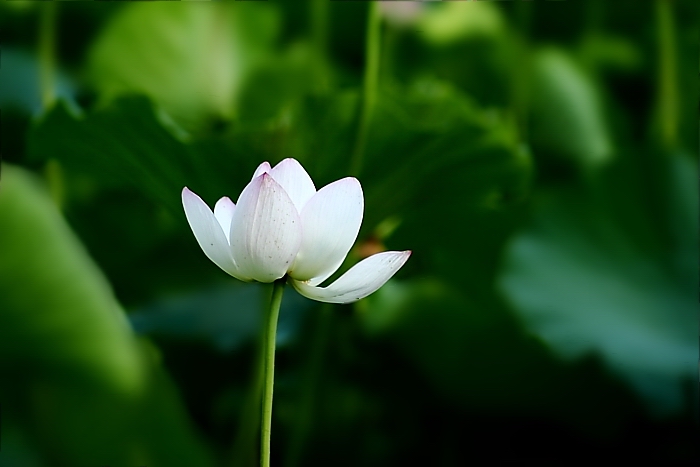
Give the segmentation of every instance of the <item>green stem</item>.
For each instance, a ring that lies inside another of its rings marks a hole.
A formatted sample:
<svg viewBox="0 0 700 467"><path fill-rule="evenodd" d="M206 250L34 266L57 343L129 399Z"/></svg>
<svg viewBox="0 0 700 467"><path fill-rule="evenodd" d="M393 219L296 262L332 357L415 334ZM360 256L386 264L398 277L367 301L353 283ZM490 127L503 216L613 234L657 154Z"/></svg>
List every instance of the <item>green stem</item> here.
<svg viewBox="0 0 700 467"><path fill-rule="evenodd" d="M65 195L66 191L65 180L62 167L58 160L54 158L50 158L45 164L43 173L46 180L51 198L58 209L63 210L65 203L66 196Z"/></svg>
<svg viewBox="0 0 700 467"><path fill-rule="evenodd" d="M667 0L657 0L658 41L659 45L658 90L658 112L657 116L660 129L661 141L665 148L670 149L674 148L677 142L678 126L678 106L677 67L673 12L671 1Z"/></svg>
<svg viewBox="0 0 700 467"><path fill-rule="evenodd" d="M274 365L277 325L279 313L286 277L274 281L270 304L265 324L264 343L264 353L262 361L264 368L264 376L262 408L261 449L261 467L269 467L270 463L271 416L272 411L274 376Z"/></svg>
<svg viewBox="0 0 700 467"><path fill-rule="evenodd" d="M329 82L327 62L328 52L328 26L329 4L329 0L313 0L310 9L310 19L312 40L314 51L314 63L317 82L317 91L322 94L328 91L329 87Z"/></svg>
<svg viewBox="0 0 700 467"><path fill-rule="evenodd" d="M48 110L53 104L55 100L55 91L54 87L56 62L56 36L57 2L48 1L42 3L40 7L38 33L38 51L39 83L42 107L44 111ZM47 160L44 172L52 198L59 210L63 208L65 196L65 185L60 163L54 158Z"/></svg>
<svg viewBox="0 0 700 467"><path fill-rule="evenodd" d="M515 56L513 62L511 85L512 86L513 106L516 126L518 133L519 140L523 142L528 142L529 134L529 89L531 82L530 74L531 72L531 60L529 39L532 19L532 5L525 2L517 2L516 7L517 28L515 34Z"/></svg>
<svg viewBox="0 0 700 467"><path fill-rule="evenodd" d="M357 176L361 172L367 136L376 98L379 73L381 42L381 18L379 10L379 2L370 2L369 6L366 39L366 60L364 73L363 90L358 130L353 153L351 157L351 163L350 174Z"/></svg>
<svg viewBox="0 0 700 467"><path fill-rule="evenodd" d="M52 1L42 2L40 13L40 18L38 44L39 65L41 98L44 109L48 108L53 104L55 97L54 83L56 46L55 42L56 32L57 2Z"/></svg>

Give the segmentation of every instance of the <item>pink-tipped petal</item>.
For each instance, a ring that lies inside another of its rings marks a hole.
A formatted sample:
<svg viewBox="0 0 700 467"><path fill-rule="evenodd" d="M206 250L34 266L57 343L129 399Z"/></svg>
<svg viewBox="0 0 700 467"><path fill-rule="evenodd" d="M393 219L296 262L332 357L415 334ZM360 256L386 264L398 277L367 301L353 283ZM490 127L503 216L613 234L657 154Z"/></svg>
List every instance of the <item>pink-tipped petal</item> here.
<svg viewBox="0 0 700 467"><path fill-rule="evenodd" d="M287 158L280 162L269 172L277 183L286 191L297 210L300 214L307 201L317 192L311 178L299 162L291 158Z"/></svg>
<svg viewBox="0 0 700 467"><path fill-rule="evenodd" d="M214 215L219 223L228 241L229 237L231 221L235 207L235 204L227 197L222 197L216 204L214 208Z"/></svg>
<svg viewBox="0 0 700 467"><path fill-rule="evenodd" d="M249 277L241 273L231 257L229 244L220 224L207 204L197 195L185 187L182 192L182 201L187 220L198 243L208 258L223 270L232 276L240 280L249 281Z"/></svg>
<svg viewBox="0 0 700 467"><path fill-rule="evenodd" d="M359 232L362 220L364 203L362 189L357 179L348 177L329 184L318 191L306 204L301 214L303 235L301 247L289 275L297 280L304 281L313 286L320 284L338 269L352 247Z"/></svg>
<svg viewBox="0 0 700 467"><path fill-rule="evenodd" d="M270 162L264 161L266 162L261 163L255 171L252 178L251 177L251 181L253 180L264 173L268 173L271 171L271 167L269 163Z"/></svg>
<svg viewBox="0 0 700 467"><path fill-rule="evenodd" d="M299 249L302 234L300 217L287 193L273 178L270 174L264 173L248 184L241 194L236 205L231 223L230 240L233 259L242 273L260 282L271 282L284 276L291 265Z"/></svg>
<svg viewBox="0 0 700 467"><path fill-rule="evenodd" d="M330 303L348 303L356 301L369 295L377 290L389 280L405 263L411 255L411 251L389 251L376 254L365 259L354 266L334 282L325 288L312 286L304 282L292 280L293 287L301 294L313 300Z"/></svg>

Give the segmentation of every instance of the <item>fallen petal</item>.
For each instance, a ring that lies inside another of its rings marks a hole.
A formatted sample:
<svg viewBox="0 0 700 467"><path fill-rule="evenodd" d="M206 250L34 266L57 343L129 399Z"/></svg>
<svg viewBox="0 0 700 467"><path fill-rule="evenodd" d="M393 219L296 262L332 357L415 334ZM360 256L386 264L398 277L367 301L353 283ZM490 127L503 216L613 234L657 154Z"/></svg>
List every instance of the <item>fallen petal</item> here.
<svg viewBox="0 0 700 467"><path fill-rule="evenodd" d="M292 284L297 291L308 298L322 302L335 303L349 303L365 297L374 292L387 282L405 263L411 255L411 251L387 251L370 256L354 266L334 282L325 288L315 287L301 281L291 280Z"/></svg>

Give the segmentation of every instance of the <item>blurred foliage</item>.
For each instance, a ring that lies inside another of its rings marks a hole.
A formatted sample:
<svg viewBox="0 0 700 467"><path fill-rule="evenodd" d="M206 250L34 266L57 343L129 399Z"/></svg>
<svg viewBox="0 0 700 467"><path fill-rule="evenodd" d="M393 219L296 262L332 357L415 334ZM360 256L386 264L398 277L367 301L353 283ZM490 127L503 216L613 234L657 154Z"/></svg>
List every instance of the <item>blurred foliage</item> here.
<svg viewBox="0 0 700 467"><path fill-rule="evenodd" d="M48 465L95 465L99 463L166 465L211 465L207 454L184 419L182 406L159 365L155 364L155 349L137 340L104 278L67 226L48 196L31 176L21 169L3 164L0 204L1 257L0 270L0 368L3 384L0 389L7 425L11 428L17 424L32 434L34 447ZM20 465L12 457L7 465Z"/></svg>
<svg viewBox="0 0 700 467"><path fill-rule="evenodd" d="M275 38L277 27L276 10L266 4L256 5L215 2L198 5L179 3L152 2L145 4L130 4L121 9L95 41L89 53L87 66L90 77L102 99L108 101L121 94L142 93L160 103L168 112L188 127L201 127L207 119L232 119L243 79L256 62L270 50Z"/></svg>
<svg viewBox="0 0 700 467"><path fill-rule="evenodd" d="M688 264L697 254L696 236L698 207L692 192L696 190L695 167L684 154L662 161L659 174L668 191L668 200L658 193L666 223L650 222L654 217L644 205L641 218L633 219L644 224L642 230L623 225L634 220L618 216L608 203L617 204L606 196L610 191L589 192L582 186L542 193L536 201L533 225L515 238L507 250L503 286L531 329L568 359L590 354L599 354L615 373L628 380L656 411L677 413L686 402L687 383L696 373L697 332L690 324L696 315L694 270ZM639 232L658 234L656 244L646 245ZM661 231L671 229L672 238L664 245ZM618 183L610 178L603 183Z"/></svg>
<svg viewBox="0 0 700 467"><path fill-rule="evenodd" d="M487 459L559 459L573 451L592 459L638 456L666 463L698 457L694 436L697 407L697 79L698 7L694 2L658 0L647 2L382 2L380 79L359 175L367 205L359 240L343 268L379 249L413 249L413 256L396 278L370 297L352 306L324 306L287 291L279 327L273 439L275 465L461 465ZM234 283L202 254L183 216L179 191L187 185L211 205L222 196L236 197L259 162L294 157L302 163L319 187L349 174L360 122L368 2L289 2L59 2L52 17L45 2L0 2L0 25L4 34L0 98L4 165L0 180L0 393L3 409L1 465L253 465L257 464L256 343L265 286ZM55 21L55 35L39 50L36 40L45 21ZM47 85L58 100L45 100Z"/></svg>

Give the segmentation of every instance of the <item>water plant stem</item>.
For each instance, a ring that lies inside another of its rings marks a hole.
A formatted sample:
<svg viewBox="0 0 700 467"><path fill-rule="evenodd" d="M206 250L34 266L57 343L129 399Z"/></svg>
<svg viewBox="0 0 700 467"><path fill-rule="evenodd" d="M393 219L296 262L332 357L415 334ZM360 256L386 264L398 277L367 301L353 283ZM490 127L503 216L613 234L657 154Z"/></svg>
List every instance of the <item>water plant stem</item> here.
<svg viewBox="0 0 700 467"><path fill-rule="evenodd" d="M41 99L43 108L46 109L52 105L55 99L54 81L55 77L56 34L57 2L42 2L39 17L38 47L40 83Z"/></svg>
<svg viewBox="0 0 700 467"><path fill-rule="evenodd" d="M657 0L656 5L658 43L658 68L657 114L661 143L667 149L674 149L677 144L679 121L679 107L675 28L672 3L668 0Z"/></svg>
<svg viewBox="0 0 700 467"><path fill-rule="evenodd" d="M272 410L274 377L274 366L277 325L286 277L284 277L274 282L268 311L265 322L264 342L262 363L264 366L264 377L262 403L261 444L261 467L270 467L270 459L271 421Z"/></svg>
<svg viewBox="0 0 700 467"><path fill-rule="evenodd" d="M381 18L379 8L379 2L369 2L366 40L365 65L361 106L357 133L354 150L351 157L351 164L350 173L356 177L361 172L366 144L367 135L376 99L380 64L381 38Z"/></svg>
<svg viewBox="0 0 700 467"><path fill-rule="evenodd" d="M313 0L310 9L310 19L312 41L314 53L314 60L316 84L316 90L319 94L323 94L327 93L330 87L330 83L328 65L328 33L329 11L329 0Z"/></svg>

